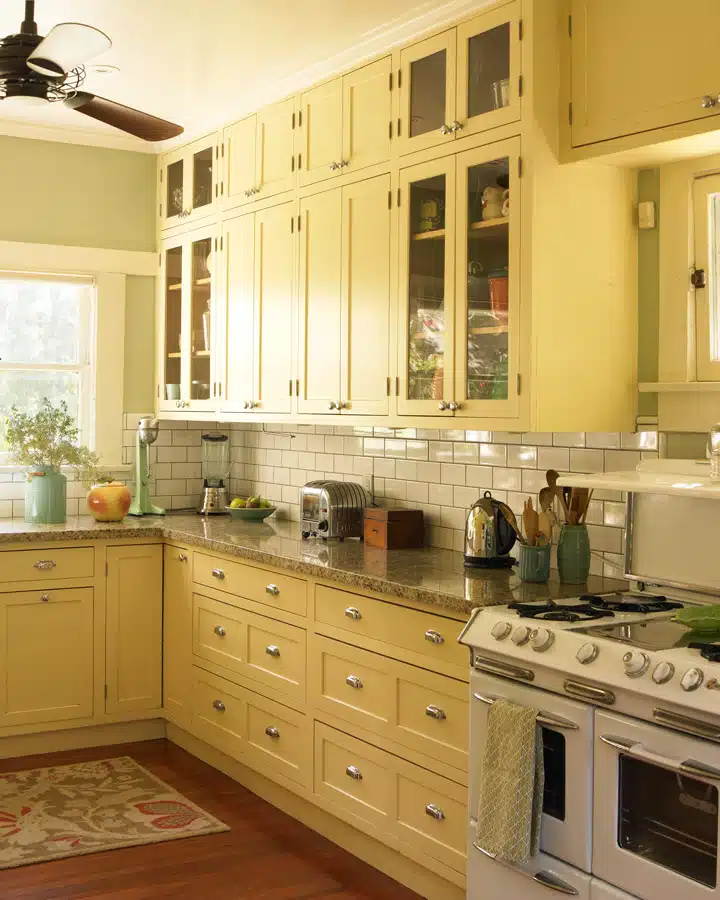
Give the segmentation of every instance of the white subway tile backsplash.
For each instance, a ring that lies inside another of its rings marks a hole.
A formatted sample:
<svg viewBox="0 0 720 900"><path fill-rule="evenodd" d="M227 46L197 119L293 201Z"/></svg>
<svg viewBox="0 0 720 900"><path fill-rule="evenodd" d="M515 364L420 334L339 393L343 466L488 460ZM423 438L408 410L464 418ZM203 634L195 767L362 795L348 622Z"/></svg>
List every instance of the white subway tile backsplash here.
<svg viewBox="0 0 720 900"><path fill-rule="evenodd" d="M554 469L560 472L565 472L569 470L570 462L570 453L569 449L560 447L543 447L538 449L538 467L543 470Z"/></svg>
<svg viewBox="0 0 720 900"><path fill-rule="evenodd" d="M453 444L453 457L455 463L468 464L477 464L479 460L478 445L470 442L458 442Z"/></svg>
<svg viewBox="0 0 720 900"><path fill-rule="evenodd" d="M495 467L493 470L493 488L498 489L512 491L518 491L521 489L522 477L522 471L518 469Z"/></svg>
<svg viewBox="0 0 720 900"><path fill-rule="evenodd" d="M388 478L394 478L396 473L396 461L391 459L379 458L374 460L374 475L379 477Z"/></svg>
<svg viewBox="0 0 720 900"><path fill-rule="evenodd" d="M434 462L419 462L417 468L417 474L418 480L432 483L436 483L440 481L441 474L440 463Z"/></svg>
<svg viewBox="0 0 720 900"><path fill-rule="evenodd" d="M429 460L439 462L451 462L453 459L453 446L451 442L447 441L429 441Z"/></svg>
<svg viewBox="0 0 720 900"><path fill-rule="evenodd" d="M538 450L536 446L516 445L509 445L507 448L507 466L519 468L536 468L538 461Z"/></svg>
<svg viewBox="0 0 720 900"><path fill-rule="evenodd" d="M493 469L489 466L466 466L466 485L484 489L490 489L493 485Z"/></svg>
<svg viewBox="0 0 720 900"><path fill-rule="evenodd" d="M430 503L440 506L452 506L454 499L454 494L453 485L445 484L430 483L428 498Z"/></svg>
<svg viewBox="0 0 720 900"><path fill-rule="evenodd" d="M584 473L595 473L603 471L604 463L604 458L603 451L599 449L571 449L570 454L569 469L571 472Z"/></svg>
<svg viewBox="0 0 720 900"><path fill-rule="evenodd" d="M478 446L479 456L479 462L481 465L494 466L505 466L507 462L507 446L482 443Z"/></svg>
<svg viewBox="0 0 720 900"><path fill-rule="evenodd" d="M441 465L441 480L444 484L465 485L465 466L443 462Z"/></svg>

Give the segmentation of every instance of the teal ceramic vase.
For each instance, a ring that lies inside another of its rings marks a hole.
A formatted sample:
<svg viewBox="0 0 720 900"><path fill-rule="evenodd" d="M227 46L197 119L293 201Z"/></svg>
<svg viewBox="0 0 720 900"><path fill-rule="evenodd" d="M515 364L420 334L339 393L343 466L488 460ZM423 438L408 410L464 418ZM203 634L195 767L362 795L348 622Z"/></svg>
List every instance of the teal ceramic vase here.
<svg viewBox="0 0 720 900"><path fill-rule="evenodd" d="M25 489L25 522L29 524L61 524L66 521L67 503L67 479L63 474L48 466L38 466L28 471Z"/></svg>
<svg viewBox="0 0 720 900"><path fill-rule="evenodd" d="M571 584L582 584L586 582L589 574L590 564L590 546L587 528L585 524L577 525L564 525L561 530L557 551L557 558L560 581Z"/></svg>
<svg viewBox="0 0 720 900"><path fill-rule="evenodd" d="M551 557L551 544L533 546L522 543L519 548L519 574L522 582L539 583L545 583L549 580Z"/></svg>

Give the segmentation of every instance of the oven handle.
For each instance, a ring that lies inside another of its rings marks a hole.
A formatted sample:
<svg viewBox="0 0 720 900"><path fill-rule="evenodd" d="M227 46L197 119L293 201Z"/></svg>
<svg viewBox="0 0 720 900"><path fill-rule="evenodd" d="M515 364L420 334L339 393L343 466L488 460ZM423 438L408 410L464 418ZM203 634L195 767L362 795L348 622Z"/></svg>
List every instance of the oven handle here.
<svg viewBox="0 0 720 900"><path fill-rule="evenodd" d="M690 759L678 761L646 749L640 743L615 736L600 735L600 741L626 755L679 774L710 781L720 782L720 770L706 765L696 760Z"/></svg>
<svg viewBox="0 0 720 900"><path fill-rule="evenodd" d="M692 735L715 741L720 743L720 730L719 728L701 720L675 713L661 708L657 708L653 710L653 717L658 723L682 732Z"/></svg>
<svg viewBox="0 0 720 900"><path fill-rule="evenodd" d="M540 711L537 716L536 720L538 725L554 728L573 730L579 730L578 724L569 720ZM485 704L491 706L500 698L482 695L477 693L473 693L473 697L477 700Z"/></svg>
<svg viewBox="0 0 720 900"><path fill-rule="evenodd" d="M473 661L473 665L476 670L489 674L521 681L533 681L535 676L532 670L497 661L492 659L475 655Z"/></svg>
<svg viewBox="0 0 720 900"><path fill-rule="evenodd" d="M579 891L571 885L549 871L541 870L534 873L525 871L514 866L500 859L474 842L473 846L487 857L511 869L519 874L523 875L546 887L559 893L571 896L579 896Z"/></svg>

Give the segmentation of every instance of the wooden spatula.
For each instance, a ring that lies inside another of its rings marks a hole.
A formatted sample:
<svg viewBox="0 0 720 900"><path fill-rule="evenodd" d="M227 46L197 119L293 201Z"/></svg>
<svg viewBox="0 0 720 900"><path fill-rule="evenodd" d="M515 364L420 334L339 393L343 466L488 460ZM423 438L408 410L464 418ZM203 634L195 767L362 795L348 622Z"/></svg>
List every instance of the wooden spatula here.
<svg viewBox="0 0 720 900"><path fill-rule="evenodd" d="M534 546L536 542L536 537L539 530L539 526L538 513L533 507L532 499L530 498L524 503L523 520L526 539L529 545Z"/></svg>

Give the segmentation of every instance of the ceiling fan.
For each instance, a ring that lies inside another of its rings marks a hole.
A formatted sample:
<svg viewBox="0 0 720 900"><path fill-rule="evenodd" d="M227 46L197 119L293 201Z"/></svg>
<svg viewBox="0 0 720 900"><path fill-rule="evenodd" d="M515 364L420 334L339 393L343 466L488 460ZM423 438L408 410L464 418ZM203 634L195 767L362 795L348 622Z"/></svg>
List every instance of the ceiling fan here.
<svg viewBox="0 0 720 900"><path fill-rule="evenodd" d="M84 63L109 49L113 43L103 32L91 26L77 23L62 23L54 26L45 38L37 34L37 25L34 20L35 0L25 0L25 17L19 34L9 35L0 41L0 100L38 104L61 101L69 108L147 141L162 141L179 135L185 130L181 126L80 89L86 77Z"/></svg>

